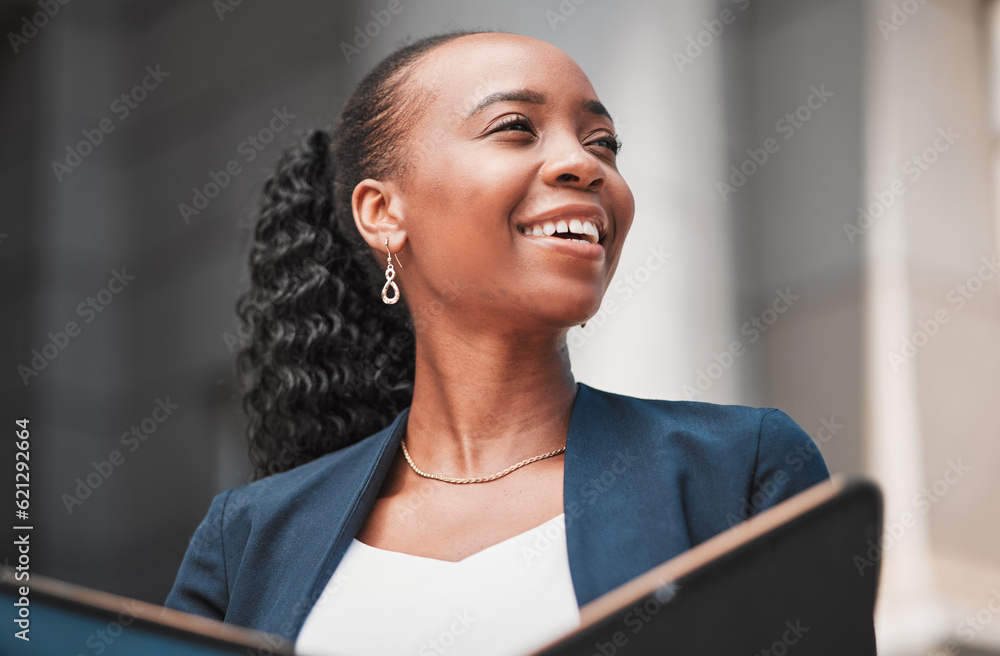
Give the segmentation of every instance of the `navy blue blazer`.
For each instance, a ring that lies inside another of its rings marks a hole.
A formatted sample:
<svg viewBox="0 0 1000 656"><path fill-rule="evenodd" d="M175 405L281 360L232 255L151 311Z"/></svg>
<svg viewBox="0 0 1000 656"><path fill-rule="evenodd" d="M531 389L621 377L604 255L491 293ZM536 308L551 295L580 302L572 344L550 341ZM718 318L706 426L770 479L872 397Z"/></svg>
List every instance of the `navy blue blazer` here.
<svg viewBox="0 0 1000 656"><path fill-rule="evenodd" d="M577 601L580 606L741 521L829 477L825 462L810 437L781 410L683 401L646 400L605 392L580 383L571 414L564 461L564 505L569 566ZM406 427L407 409L400 413L390 426L352 445L295 468L216 495L191 541L165 606L294 639L371 510Z"/></svg>

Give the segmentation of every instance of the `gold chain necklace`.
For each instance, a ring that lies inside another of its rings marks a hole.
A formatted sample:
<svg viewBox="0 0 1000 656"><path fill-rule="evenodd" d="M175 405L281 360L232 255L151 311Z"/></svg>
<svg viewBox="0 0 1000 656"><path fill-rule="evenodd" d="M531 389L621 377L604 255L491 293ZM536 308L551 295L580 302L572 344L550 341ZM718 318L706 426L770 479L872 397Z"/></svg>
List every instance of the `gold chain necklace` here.
<svg viewBox="0 0 1000 656"><path fill-rule="evenodd" d="M521 467L536 461L558 455L566 450L565 446L551 452L527 459L496 474L487 477L465 478L466 479L446 477L426 473L417 468L410 456L405 445L405 440L401 440L401 445L405 459L416 473L421 476L446 482L459 484L487 482L497 479L508 474Z"/></svg>

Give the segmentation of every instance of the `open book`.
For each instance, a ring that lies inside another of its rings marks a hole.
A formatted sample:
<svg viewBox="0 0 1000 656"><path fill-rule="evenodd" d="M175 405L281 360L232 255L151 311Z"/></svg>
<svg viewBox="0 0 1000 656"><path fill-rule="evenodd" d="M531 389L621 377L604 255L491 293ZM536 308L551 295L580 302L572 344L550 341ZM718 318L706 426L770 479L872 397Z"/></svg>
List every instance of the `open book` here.
<svg viewBox="0 0 1000 656"><path fill-rule="evenodd" d="M864 656L876 654L873 618L881 555L882 498L874 484L860 480L847 482L839 475L737 525L581 607L581 626L538 651L532 656L621 656L705 654L716 655ZM293 654L293 644L278 637L32 574L29 583L18 581L12 568L0 570L0 599L15 622L0 634L0 654L73 654L80 653L206 656L229 654ZM30 642L17 637L19 619Z"/></svg>
<svg viewBox="0 0 1000 656"><path fill-rule="evenodd" d="M531 656L652 655L710 654L714 655L875 656L876 650L873 618L881 559L882 496L875 484L862 480L847 481L838 475L740 523L581 607L581 626Z"/></svg>

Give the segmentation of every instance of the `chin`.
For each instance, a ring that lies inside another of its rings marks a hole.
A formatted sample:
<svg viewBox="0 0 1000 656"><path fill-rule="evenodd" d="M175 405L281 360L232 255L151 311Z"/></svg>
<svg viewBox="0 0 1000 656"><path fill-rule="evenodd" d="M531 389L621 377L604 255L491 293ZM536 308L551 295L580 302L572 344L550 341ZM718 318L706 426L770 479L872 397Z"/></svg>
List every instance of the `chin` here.
<svg viewBox="0 0 1000 656"><path fill-rule="evenodd" d="M604 296L595 296L591 295L585 298L572 299L567 297L562 298L563 302L558 303L552 302L541 310L550 317L551 323L567 328L580 325L598 313Z"/></svg>

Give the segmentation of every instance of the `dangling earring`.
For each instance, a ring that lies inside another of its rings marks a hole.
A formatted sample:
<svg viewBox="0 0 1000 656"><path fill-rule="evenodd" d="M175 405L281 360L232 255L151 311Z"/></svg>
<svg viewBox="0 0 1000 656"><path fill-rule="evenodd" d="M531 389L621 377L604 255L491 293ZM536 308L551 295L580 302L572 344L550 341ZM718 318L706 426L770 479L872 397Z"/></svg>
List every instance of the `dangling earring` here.
<svg viewBox="0 0 1000 656"><path fill-rule="evenodd" d="M580 326L581 328L585 328L587 322L585 320Z"/></svg>
<svg viewBox="0 0 1000 656"><path fill-rule="evenodd" d="M389 241L387 237L385 241L388 257L388 262L385 274L386 282L382 290L381 297L384 303L389 305L394 304L400 299L400 292L398 287L394 281L395 273L392 262L392 255L389 249ZM391 298L388 294L390 286L394 294Z"/></svg>

